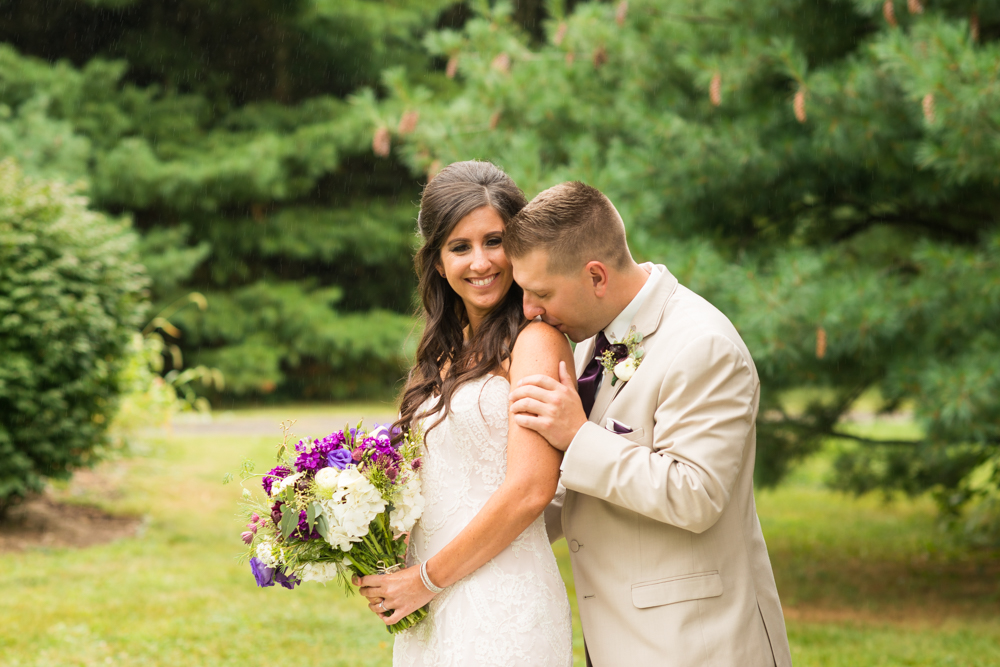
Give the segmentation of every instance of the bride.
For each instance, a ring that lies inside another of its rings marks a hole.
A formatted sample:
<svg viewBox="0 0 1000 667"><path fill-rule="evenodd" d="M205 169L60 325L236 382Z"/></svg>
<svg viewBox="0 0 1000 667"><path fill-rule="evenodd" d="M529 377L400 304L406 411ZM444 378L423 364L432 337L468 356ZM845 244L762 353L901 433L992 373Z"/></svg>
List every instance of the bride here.
<svg viewBox="0 0 1000 667"><path fill-rule="evenodd" d="M501 245L505 224L527 203L523 194L506 174L488 162L469 161L452 164L438 174L423 192L418 227L424 242L415 259L426 327L403 395L399 427L422 429L425 439L421 476L426 507L410 535L407 568L394 574L364 577L359 583L371 609L390 625L429 602L430 613L423 622L396 635L393 657L394 667L461 665L571 666L571 609L546 533L542 512L556 492L562 453L549 446L541 436L508 420L509 387L528 374L546 373L557 379L560 360L572 369L571 351L565 336L542 322L528 322L521 311L522 291L513 281L512 269Z"/></svg>

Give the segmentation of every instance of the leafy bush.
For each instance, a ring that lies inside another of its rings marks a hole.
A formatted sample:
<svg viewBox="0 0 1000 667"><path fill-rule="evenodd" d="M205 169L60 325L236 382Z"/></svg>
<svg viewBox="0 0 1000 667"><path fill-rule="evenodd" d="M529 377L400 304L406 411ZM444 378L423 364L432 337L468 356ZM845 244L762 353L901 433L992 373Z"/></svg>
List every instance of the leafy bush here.
<svg viewBox="0 0 1000 667"><path fill-rule="evenodd" d="M89 209L74 185L28 179L11 159L0 162L0 511L27 494L40 490L47 478L67 477L74 469L94 463L107 449L107 426L115 412L124 377L122 368L132 336L143 315L146 278L135 252L136 240L126 221L115 221Z"/></svg>

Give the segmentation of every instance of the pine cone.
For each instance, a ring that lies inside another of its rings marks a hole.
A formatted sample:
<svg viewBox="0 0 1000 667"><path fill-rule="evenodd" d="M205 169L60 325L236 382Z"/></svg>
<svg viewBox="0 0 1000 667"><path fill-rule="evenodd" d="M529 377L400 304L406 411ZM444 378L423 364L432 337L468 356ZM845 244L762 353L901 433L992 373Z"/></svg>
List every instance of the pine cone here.
<svg viewBox="0 0 1000 667"><path fill-rule="evenodd" d="M598 69L608 62L608 56L605 48L603 45L594 50L592 57L592 61L595 69Z"/></svg>
<svg viewBox="0 0 1000 667"><path fill-rule="evenodd" d="M553 38L553 44L557 46L561 45L566 35L568 30L568 26L566 22L561 22L558 27L556 32Z"/></svg>
<svg viewBox="0 0 1000 667"><path fill-rule="evenodd" d="M929 93L922 99L922 108L925 119L928 124L933 124L936 118L935 111L935 102L933 94Z"/></svg>
<svg viewBox="0 0 1000 667"><path fill-rule="evenodd" d="M491 66L498 71L504 74L509 73L511 64L510 56L503 51L492 60Z"/></svg>
<svg viewBox="0 0 1000 667"><path fill-rule="evenodd" d="M427 178L428 184L441 171L442 167L441 160L436 159L432 161L427 170Z"/></svg>
<svg viewBox="0 0 1000 667"><path fill-rule="evenodd" d="M615 15L615 19L618 26L623 27L627 17L628 7L628 0L621 0L617 7Z"/></svg>
<svg viewBox="0 0 1000 667"><path fill-rule="evenodd" d="M709 91L711 104L717 107L721 105L721 77L720 73L716 72L711 79Z"/></svg>
<svg viewBox="0 0 1000 667"><path fill-rule="evenodd" d="M895 14L894 6L892 0L885 0L883 7L883 14L886 20L892 27L896 27L898 24Z"/></svg>
<svg viewBox="0 0 1000 667"><path fill-rule="evenodd" d="M454 55L449 58L446 68L446 75L449 79L453 79L457 73L458 65L458 60L459 60L457 55Z"/></svg>
<svg viewBox="0 0 1000 667"><path fill-rule="evenodd" d="M398 134L403 135L409 134L415 130L417 126L419 118L419 112L415 110L410 110L405 112L402 116L398 126Z"/></svg>
<svg viewBox="0 0 1000 667"><path fill-rule="evenodd" d="M805 123L806 119L805 93L803 89L799 89L794 96L793 105L793 109L795 117L799 123Z"/></svg>
<svg viewBox="0 0 1000 667"><path fill-rule="evenodd" d="M825 329L822 327L817 327L816 336L816 347L815 354L817 359L823 359L825 356L827 348L827 335Z"/></svg>
<svg viewBox="0 0 1000 667"><path fill-rule="evenodd" d="M374 135L372 143L373 152L378 156L383 157L388 157L391 149L391 141L389 129L383 126L377 129Z"/></svg>
<svg viewBox="0 0 1000 667"><path fill-rule="evenodd" d="M907 0L907 4L908 10L911 14L921 14L924 12L924 8L920 1L921 0Z"/></svg>

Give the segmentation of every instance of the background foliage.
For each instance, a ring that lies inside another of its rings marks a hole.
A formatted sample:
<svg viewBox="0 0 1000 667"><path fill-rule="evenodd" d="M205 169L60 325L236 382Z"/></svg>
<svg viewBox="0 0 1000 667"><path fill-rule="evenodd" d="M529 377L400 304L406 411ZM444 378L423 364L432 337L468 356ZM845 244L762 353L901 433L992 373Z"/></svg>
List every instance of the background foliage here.
<svg viewBox="0 0 1000 667"><path fill-rule="evenodd" d="M0 13L0 153L15 156L31 174L86 179L96 208L133 215L159 307L193 290L206 294L210 308L178 314L179 338L164 334L189 362L223 370L226 397L387 395L402 373L411 332L413 220L420 184L453 159L489 158L507 169L529 196L561 180L582 179L608 193L623 215L637 256L664 262L686 283L721 307L735 321L753 353L764 383L758 479L771 484L831 435L841 443L834 482L844 489L934 490L943 507L953 509L1000 484L1000 343L1000 254L998 154L1000 150L1000 7L980 0L635 0L615 3L517 2L258 0L236 4L213 0L49 0L43 13L30 0L2 0ZM875 396L878 410L912 409L922 427L917 438L863 436L843 423L861 396ZM814 388L806 405L790 406L786 393Z"/></svg>
<svg viewBox="0 0 1000 667"><path fill-rule="evenodd" d="M121 371L128 361L127 347L142 316L141 290L146 286L145 272L135 256L135 238L126 225L86 208L86 200L65 184L29 181L11 160L0 161L0 360L0 515L16 499L41 490L46 478L67 478L74 469L91 463L108 442L106 431L123 389Z"/></svg>

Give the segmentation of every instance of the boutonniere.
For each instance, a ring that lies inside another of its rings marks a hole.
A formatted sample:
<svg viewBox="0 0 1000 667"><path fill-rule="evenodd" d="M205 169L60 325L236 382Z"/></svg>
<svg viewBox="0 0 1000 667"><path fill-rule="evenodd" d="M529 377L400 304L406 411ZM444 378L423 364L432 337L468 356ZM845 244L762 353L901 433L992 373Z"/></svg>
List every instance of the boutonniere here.
<svg viewBox="0 0 1000 667"><path fill-rule="evenodd" d="M645 351L640 345L644 337L632 326L621 340L612 342L601 358L601 363L605 371L612 374L611 386L615 385L618 380L625 382L630 381L641 362Z"/></svg>

